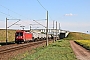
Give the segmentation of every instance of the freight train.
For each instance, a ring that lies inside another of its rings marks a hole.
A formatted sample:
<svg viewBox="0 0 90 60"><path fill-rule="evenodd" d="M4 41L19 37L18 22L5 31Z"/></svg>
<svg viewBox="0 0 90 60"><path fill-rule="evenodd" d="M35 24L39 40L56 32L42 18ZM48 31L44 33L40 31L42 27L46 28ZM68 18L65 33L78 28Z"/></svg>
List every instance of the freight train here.
<svg viewBox="0 0 90 60"><path fill-rule="evenodd" d="M35 41L39 40L46 39L46 34L39 33L31 32L27 32L23 30L17 30L15 34L15 43L18 43L30 41ZM51 38L51 35L49 35L48 38Z"/></svg>

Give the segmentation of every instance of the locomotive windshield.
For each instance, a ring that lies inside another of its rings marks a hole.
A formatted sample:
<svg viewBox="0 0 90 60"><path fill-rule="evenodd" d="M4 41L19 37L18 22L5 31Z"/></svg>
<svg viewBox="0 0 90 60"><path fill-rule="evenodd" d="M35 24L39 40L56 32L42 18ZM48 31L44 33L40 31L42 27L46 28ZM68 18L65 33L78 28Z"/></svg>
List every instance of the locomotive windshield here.
<svg viewBox="0 0 90 60"><path fill-rule="evenodd" d="M22 32L18 32L17 31L16 36L23 36L23 33Z"/></svg>

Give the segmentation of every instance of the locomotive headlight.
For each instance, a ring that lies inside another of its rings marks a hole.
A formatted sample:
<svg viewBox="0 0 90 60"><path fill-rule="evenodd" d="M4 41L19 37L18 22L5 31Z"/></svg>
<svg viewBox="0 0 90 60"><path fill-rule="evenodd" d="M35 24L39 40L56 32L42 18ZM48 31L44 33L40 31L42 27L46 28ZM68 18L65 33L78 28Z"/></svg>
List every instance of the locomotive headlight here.
<svg viewBox="0 0 90 60"><path fill-rule="evenodd" d="M17 36L16 38L18 38Z"/></svg>
<svg viewBox="0 0 90 60"><path fill-rule="evenodd" d="M22 37L23 36L19 37L22 38Z"/></svg>

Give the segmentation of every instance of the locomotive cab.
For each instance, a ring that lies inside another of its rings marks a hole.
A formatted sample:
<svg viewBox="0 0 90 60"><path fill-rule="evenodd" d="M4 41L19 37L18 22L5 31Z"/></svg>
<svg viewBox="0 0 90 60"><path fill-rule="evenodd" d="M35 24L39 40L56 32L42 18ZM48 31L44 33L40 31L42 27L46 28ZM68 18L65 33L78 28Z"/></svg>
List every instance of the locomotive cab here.
<svg viewBox="0 0 90 60"><path fill-rule="evenodd" d="M22 42L23 42L23 32L16 32L15 35L15 43Z"/></svg>
<svg viewBox="0 0 90 60"><path fill-rule="evenodd" d="M32 33L28 32L26 32L23 30L18 30L17 32L16 30L15 37L15 43L28 42L32 40Z"/></svg>

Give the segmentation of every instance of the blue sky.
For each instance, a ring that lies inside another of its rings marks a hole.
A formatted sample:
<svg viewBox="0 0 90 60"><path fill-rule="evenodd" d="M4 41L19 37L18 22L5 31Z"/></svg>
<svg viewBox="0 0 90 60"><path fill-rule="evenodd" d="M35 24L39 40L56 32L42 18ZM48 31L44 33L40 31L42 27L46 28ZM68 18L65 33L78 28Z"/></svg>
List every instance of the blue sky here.
<svg viewBox="0 0 90 60"><path fill-rule="evenodd" d="M49 27L52 27L52 21L54 20L61 24L61 29L72 31L86 32L85 33L87 32L85 31L90 31L90 0L39 0L41 4L46 8L44 9L47 9L49 13ZM46 10L43 9L42 6L41 7L37 0L0 0L0 28L5 28L5 19L6 17L10 19L11 18L15 19L13 18L15 18L23 20L17 23L24 25L25 25L25 28L28 29L29 24L36 23L32 21L33 19L36 20L42 19L46 19ZM40 23L44 25L45 25L45 21L43 20L41 21L37 21ZM9 28L11 28L11 29L15 28L19 29L21 28L17 26L13 26ZM16 21L8 21L8 26L13 23ZM36 25L35 27L37 27ZM42 26L41 28L43 28ZM11 16L8 16L9 15Z"/></svg>

